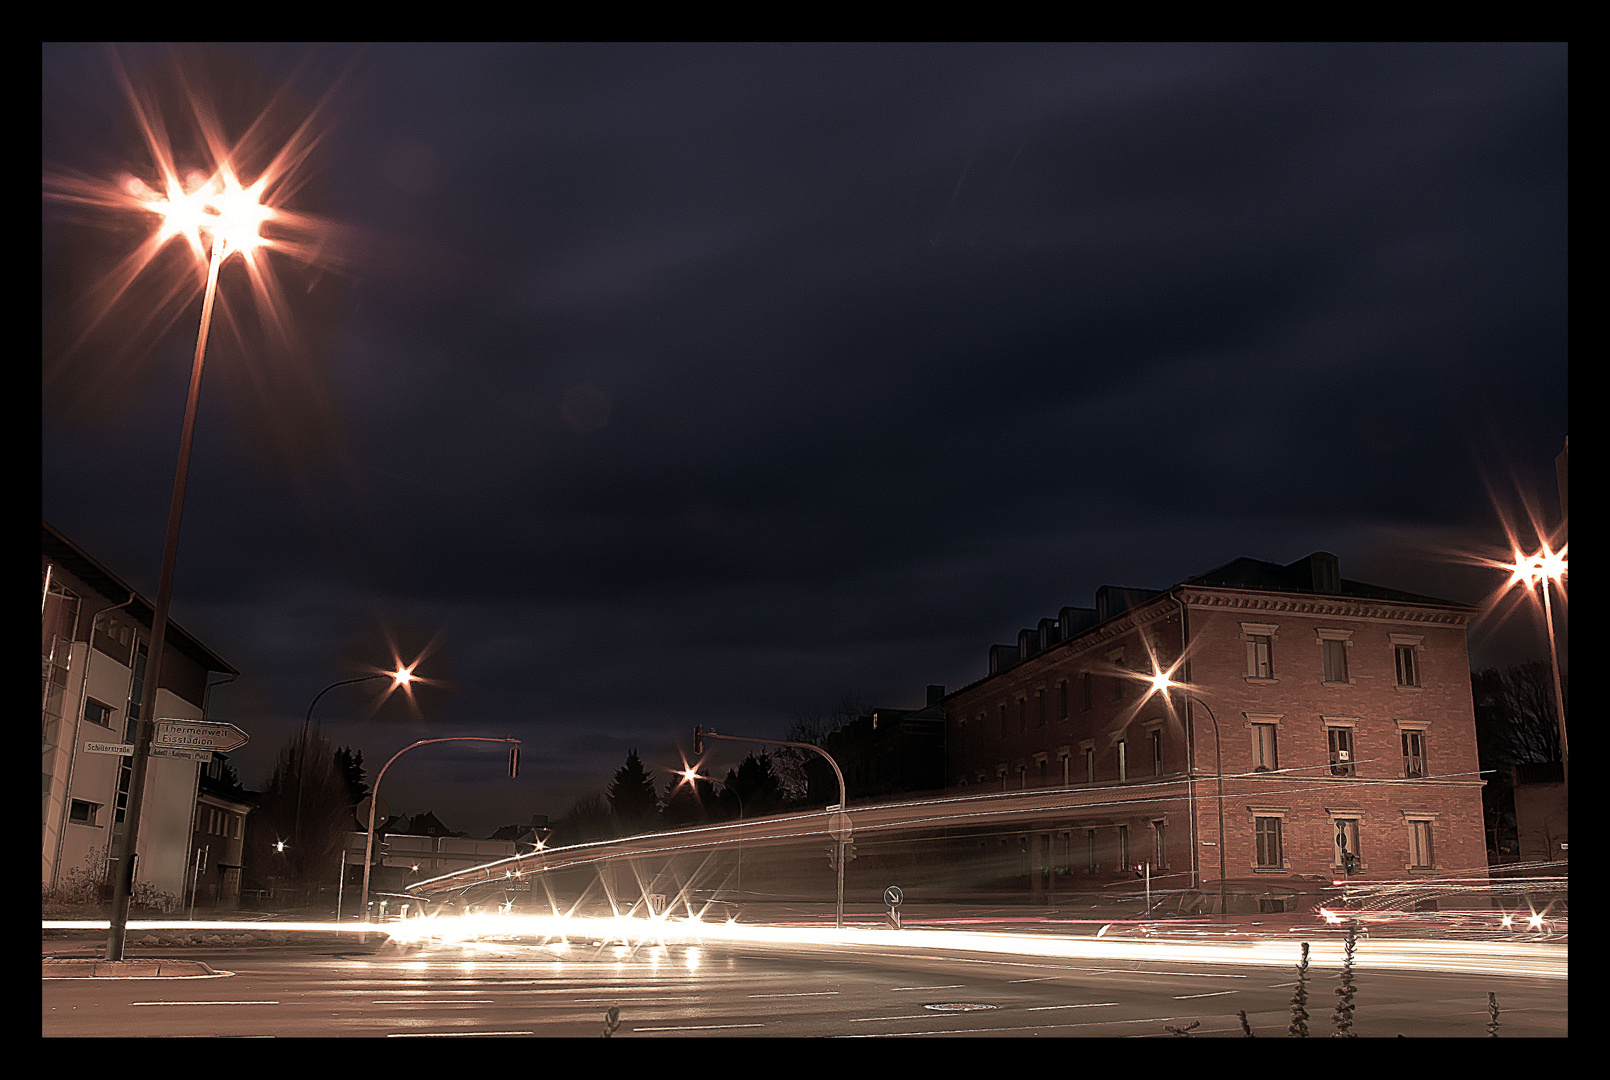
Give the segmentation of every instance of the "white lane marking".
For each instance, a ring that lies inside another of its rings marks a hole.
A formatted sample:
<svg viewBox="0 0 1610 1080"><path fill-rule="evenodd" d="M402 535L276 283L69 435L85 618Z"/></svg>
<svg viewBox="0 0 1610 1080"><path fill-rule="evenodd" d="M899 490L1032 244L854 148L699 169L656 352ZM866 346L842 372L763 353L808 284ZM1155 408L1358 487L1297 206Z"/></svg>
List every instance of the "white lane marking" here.
<svg viewBox="0 0 1610 1080"><path fill-rule="evenodd" d="M966 984L946 984L935 986L917 986L889 988L890 991L907 991L930 990L959 988L963 988Z"/></svg>
<svg viewBox="0 0 1610 1080"><path fill-rule="evenodd" d="M161 1001L137 1002L129 1003L134 1006L200 1005L204 1006L217 1005L278 1005L278 1001L210 1001Z"/></svg>
<svg viewBox="0 0 1610 1080"><path fill-rule="evenodd" d="M1007 1027L963 1029L954 1029L943 1031L930 1031L887 1033L882 1033L875 1035L850 1035L836 1036L843 1038L877 1038L922 1036L952 1034L970 1034L982 1032L1047 1030L1055 1028L1076 1028L1141 1023L1153 1023L1171 1020L1182 1019L1182 1017L1160 1017L1115 1021Z"/></svg>
<svg viewBox="0 0 1610 1080"><path fill-rule="evenodd" d="M375 1000L370 1004L379 1005L468 1005L491 1004L496 1003L494 999L464 1000L433 1000L408 999L404 1000Z"/></svg>
<svg viewBox="0 0 1610 1080"><path fill-rule="evenodd" d="M1188 995L1180 995L1174 996L1174 1000L1182 1000L1215 996L1220 996L1238 993L1236 989L1216 992Z"/></svg>
<svg viewBox="0 0 1610 1080"><path fill-rule="evenodd" d="M1050 981L1059 978L1056 976L1048 976L1044 977L1040 977L1020 979L1008 980L1009 983L1026 983L1044 981Z"/></svg>
<svg viewBox="0 0 1610 1080"><path fill-rule="evenodd" d="M531 1031L504 1031L500 1032L424 1032L388 1033L387 1038L416 1037L464 1037L487 1036L530 1036L536 1034Z"/></svg>
<svg viewBox="0 0 1610 1080"><path fill-rule="evenodd" d="M1120 1003L1109 1002L1107 1003L1090 1003L1059 1005L1035 1007L1026 1008L1024 1011L1040 1011L1078 1008L1115 1006Z"/></svg>
<svg viewBox="0 0 1610 1080"><path fill-rule="evenodd" d="M757 1028L765 1026L759 1023L741 1024L681 1026L639 1027L631 1029L635 1032L670 1031L683 1030L712 1030L742 1028Z"/></svg>
<svg viewBox="0 0 1610 1080"><path fill-rule="evenodd" d="M785 998L809 996L835 996L841 992L835 991L829 991L827 992L809 992L778 994L754 994L746 995L750 998Z"/></svg>

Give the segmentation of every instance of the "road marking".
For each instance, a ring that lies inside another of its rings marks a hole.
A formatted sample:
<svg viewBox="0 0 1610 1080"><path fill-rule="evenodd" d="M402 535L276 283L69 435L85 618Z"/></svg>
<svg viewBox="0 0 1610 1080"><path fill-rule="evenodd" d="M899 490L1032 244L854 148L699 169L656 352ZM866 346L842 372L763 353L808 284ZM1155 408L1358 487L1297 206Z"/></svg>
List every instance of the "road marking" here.
<svg viewBox="0 0 1610 1080"><path fill-rule="evenodd" d="M1025 1011L1040 1011L1066 1009L1093 1007L1100 1007L1115 1006L1119 1004L1115 1002L1110 1002L1106 1003L1091 1003L1030 1007L1026 1008Z"/></svg>
<svg viewBox="0 0 1610 1080"><path fill-rule="evenodd" d="M1026 983L1044 981L1050 981L1059 978L1056 976L1049 976L1045 977L1040 977L1020 979L1008 980L1009 983Z"/></svg>
<svg viewBox="0 0 1610 1080"><path fill-rule="evenodd" d="M464 1000L429 1000L408 999L404 1000L375 1000L370 1004L379 1005L468 1005L491 1004L496 1003L494 999Z"/></svg>
<svg viewBox="0 0 1610 1080"><path fill-rule="evenodd" d="M683 1030L712 1030L742 1028L757 1028L765 1026L759 1023L747 1024L680 1026L640 1027L631 1029L635 1032L668 1031Z"/></svg>
<svg viewBox="0 0 1610 1080"><path fill-rule="evenodd" d="M837 995L841 992L835 991L829 991L825 992L808 992L781 994L754 994L746 995L750 998L784 998L810 996L832 996Z"/></svg>
<svg viewBox="0 0 1610 1080"><path fill-rule="evenodd" d="M530 1036L536 1034L531 1031L506 1031L502 1032L423 1032L389 1033L387 1038L416 1037L465 1037L488 1036Z"/></svg>
<svg viewBox="0 0 1610 1080"><path fill-rule="evenodd" d="M910 991L961 988L966 984L947 984L936 986L918 986L889 988L890 992L897 991Z"/></svg>
<svg viewBox="0 0 1610 1080"><path fill-rule="evenodd" d="M1200 998L1238 993L1240 991L1232 990L1223 991L1189 995L1178 995L1173 998L1176 1000L1182 1000L1194 998Z"/></svg>
<svg viewBox="0 0 1610 1080"><path fill-rule="evenodd" d="M1153 1023L1179 1019L1171 1016L1166 1017L1098 1022L987 1028L955 1029L943 1031L930 1031L887 1033L879 1035L845 1035L836 1037L849 1038L877 1038L925 1036L949 1034L969 1034L1004 1031L1035 1031L1056 1028L1076 1028L1122 1024Z"/></svg>
<svg viewBox="0 0 1610 1080"><path fill-rule="evenodd" d="M200 1005L278 1005L279 1001L151 1001L129 1003L133 1006Z"/></svg>

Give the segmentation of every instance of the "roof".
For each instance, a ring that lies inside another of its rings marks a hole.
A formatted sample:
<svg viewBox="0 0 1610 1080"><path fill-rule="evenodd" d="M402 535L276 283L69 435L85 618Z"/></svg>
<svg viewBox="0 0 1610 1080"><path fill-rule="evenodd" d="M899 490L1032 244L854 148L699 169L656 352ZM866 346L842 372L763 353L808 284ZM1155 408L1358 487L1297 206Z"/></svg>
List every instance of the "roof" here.
<svg viewBox="0 0 1610 1080"><path fill-rule="evenodd" d="M1101 626L1154 599L1182 588L1220 588L1298 594L1337 596L1354 599L1441 607L1473 613L1480 609L1467 604L1340 578L1335 556L1320 551L1285 565L1243 557L1162 590L1151 590L1102 586L1097 593L1099 621L1078 626L1072 635L1061 639L1040 652L1094 633ZM991 672L945 696L946 701L1006 672ZM1327 564L1336 584L1329 588L1316 588L1316 577L1325 572L1317 567ZM1068 613L1088 610L1068 608ZM1005 644L995 648L1011 648Z"/></svg>
<svg viewBox="0 0 1610 1080"><path fill-rule="evenodd" d="M1321 593L1313 585L1309 567L1309 557L1284 565L1243 557L1215 569L1188 579L1180 584L1187 586L1232 588L1290 593ZM1461 608L1469 606L1460 603L1340 578L1340 592L1328 590L1323 594L1403 603L1424 604Z"/></svg>
<svg viewBox="0 0 1610 1080"><path fill-rule="evenodd" d="M114 601L120 596L133 596L133 600L125 609L130 617L150 630L154 617L154 604L47 522L43 522L42 551L47 559L69 571L86 584ZM209 671L236 675L240 673L172 620L170 615L166 633L166 644Z"/></svg>

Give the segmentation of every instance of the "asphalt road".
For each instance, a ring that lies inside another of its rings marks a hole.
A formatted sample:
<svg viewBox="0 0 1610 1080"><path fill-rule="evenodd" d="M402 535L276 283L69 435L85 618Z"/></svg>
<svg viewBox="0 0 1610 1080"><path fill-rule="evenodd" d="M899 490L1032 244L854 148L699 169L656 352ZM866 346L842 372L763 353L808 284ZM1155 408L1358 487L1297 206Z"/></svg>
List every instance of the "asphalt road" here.
<svg viewBox="0 0 1610 1080"><path fill-rule="evenodd" d="M450 1037L601 1037L608 1008L620 1009L616 1038L707 1036L819 1037L977 1036L1171 1037L1168 1028L1192 1027L1191 1036L1242 1037L1238 1010L1245 1010L1255 1036L1284 1037L1291 1022L1295 970L1165 961L1064 960L943 954L915 957L876 947L831 947L720 945L649 947L574 944L561 954L548 946L491 942L416 947L327 944L140 950L140 956L176 956L203 961L228 976L193 979L50 979L42 983L43 1036ZM1361 951L1353 1029L1359 1036L1486 1036L1489 991L1498 998L1502 1037L1567 1036L1567 980L1370 969ZM1311 1035L1331 1036L1338 978L1334 972L1314 972L1308 986ZM94 949L53 943L56 955L93 955Z"/></svg>

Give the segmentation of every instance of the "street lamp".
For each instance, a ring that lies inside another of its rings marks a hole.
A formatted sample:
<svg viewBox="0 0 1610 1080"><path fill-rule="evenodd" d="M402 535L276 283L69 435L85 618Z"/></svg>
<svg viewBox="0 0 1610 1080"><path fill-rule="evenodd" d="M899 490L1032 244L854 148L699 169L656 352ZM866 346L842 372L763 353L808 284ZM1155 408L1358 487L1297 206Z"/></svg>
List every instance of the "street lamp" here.
<svg viewBox="0 0 1610 1080"><path fill-rule="evenodd" d="M297 798L293 823L293 839L300 843L300 815L303 801L304 779L306 771L306 750L309 727L314 706L327 692L341 686L386 678L394 680L391 690L408 687L417 677L413 673L415 665L404 666L399 663L398 670L391 672L382 672L338 681L327 686L318 693L309 705L300 736L297 760Z"/></svg>
<svg viewBox="0 0 1610 1080"><path fill-rule="evenodd" d="M208 270L168 519L138 720L123 832L118 850L106 960L119 961L123 956L145 779L152 741L180 527L205 355L221 264L234 253L250 264L263 240L258 229L277 212L260 202L270 174L266 173L250 188L242 187L226 160L212 177L186 191L172 168L165 168L165 191L158 192L137 181L131 181L131 193L143 208L161 219L154 241L158 247L182 235L199 257L206 252Z"/></svg>
<svg viewBox="0 0 1610 1080"><path fill-rule="evenodd" d="M849 825L845 782L841 771L835 760L823 749L812 744L723 735L696 726L694 734L694 754L703 754L703 739L709 738L802 748L821 754L833 769L840 789L839 819L836 823L830 821L830 832L834 833L837 846L836 859L837 882L836 893L836 928L842 928L844 888L845 850Z"/></svg>
<svg viewBox="0 0 1610 1080"><path fill-rule="evenodd" d="M1498 564L1512 573L1505 589L1521 584L1530 594L1533 584L1537 586L1542 598L1550 648L1557 720L1561 742L1562 780L1568 785L1568 757L1566 724L1558 656L1549 587L1551 583L1564 594L1564 580L1568 573L1568 543L1558 552L1552 552L1545 543L1540 551L1530 556L1525 556L1518 550L1514 550L1514 563Z"/></svg>
<svg viewBox="0 0 1610 1080"><path fill-rule="evenodd" d="M737 844L738 862L737 871L737 890L741 903L742 891L742 824L745 814L744 803L735 786L723 781L717 781L713 778L699 774L693 766L680 770L680 774L690 786L694 786L697 780L703 780L714 783L720 783L724 790L734 796L739 806L739 834Z"/></svg>
<svg viewBox="0 0 1610 1080"><path fill-rule="evenodd" d="M1166 672L1154 670L1154 674L1148 679L1154 692L1166 694L1170 690L1178 691L1184 698L1195 701L1203 707L1211 720L1215 743L1215 776L1217 788L1218 844L1219 866L1219 911L1222 919L1226 914L1225 907L1226 867L1222 757L1219 731L1216 719L1210 707L1184 684L1173 681Z"/></svg>
<svg viewBox="0 0 1610 1080"><path fill-rule="evenodd" d="M379 804L379 788L386 771L400 756L410 750L425 745L448 742L473 741L511 744L510 767L510 778L516 777L518 772L518 750L522 741L512 738L470 737L447 737L417 741L403 748L393 755L382 768L376 778L370 802L366 841L363 883L360 907L365 922L369 921L367 901L372 863L376 810Z"/></svg>

